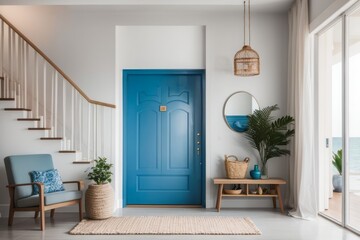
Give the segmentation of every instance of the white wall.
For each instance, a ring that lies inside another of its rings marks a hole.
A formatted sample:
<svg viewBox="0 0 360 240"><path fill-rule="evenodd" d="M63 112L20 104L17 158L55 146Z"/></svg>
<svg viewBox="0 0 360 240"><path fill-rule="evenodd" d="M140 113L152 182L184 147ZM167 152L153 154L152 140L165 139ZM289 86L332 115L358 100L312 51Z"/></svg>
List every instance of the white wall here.
<svg viewBox="0 0 360 240"><path fill-rule="evenodd" d="M67 74L71 76L88 95L95 100L112 102L117 104L119 113L116 117L118 142L115 146L121 146L122 127L121 122L121 107L122 101L120 93L121 79L120 71L125 66L120 66L120 55L129 53L119 50L122 46L115 47L116 43L122 43L119 35L123 29L118 32L118 39L115 43L116 26L205 26L206 30L204 49L193 54L194 62L183 63L184 68L187 63L189 68L206 66L206 206L212 208L215 204L216 190L212 183L212 178L225 176L223 154L235 154L242 158L249 156L251 160L250 169L256 162L256 156L254 151L241 135L229 129L224 121L222 113L223 105L228 96L236 91L246 91L252 94L258 101L261 107L278 104L281 109L280 114L285 114L286 104L288 27L286 13L256 13L252 15L252 28L251 45L259 53L261 60L261 75L254 77L241 78L233 75L233 55L243 46L241 12L231 10L221 11L176 10L176 8L152 8L142 11L133 8L124 10L118 7L114 8L61 7L57 6L49 7L40 6L32 7L7 7L1 6L0 12L10 20L52 58ZM270 177L282 177L288 180L288 165L285 158L269 160L269 173ZM238 206L242 207L261 206L271 207L272 203L267 199L242 199L223 201L223 206ZM116 169L116 177L119 185L121 177L121 165L117 164ZM118 163L121 163L121 147L117 148ZM175 65L170 64L164 67L180 66L177 62ZM146 65L145 59L144 66L156 67L161 65ZM135 34L134 28L125 28ZM130 64L139 64L128 58ZM197 29L193 36L200 34ZM114 60L117 52L118 62ZM144 58L149 59L151 52ZM121 202L121 190L118 195ZM1 194L5 191L2 187ZM165 58L167 53L163 53Z"/></svg>
<svg viewBox="0 0 360 240"><path fill-rule="evenodd" d="M122 69L205 69L205 27L201 26L116 26L116 67L116 71L117 75L116 80L116 105L122 105L123 94ZM123 137L122 139L123 131L121 127L123 124L123 113L122 108L117 108L117 120L119 128L116 132L120 133L117 137L116 144L119 148L116 156L118 168L116 170L118 176L121 176L123 163ZM116 179L116 193L119 197L118 207L123 205L122 195L123 191L123 179L120 177Z"/></svg>

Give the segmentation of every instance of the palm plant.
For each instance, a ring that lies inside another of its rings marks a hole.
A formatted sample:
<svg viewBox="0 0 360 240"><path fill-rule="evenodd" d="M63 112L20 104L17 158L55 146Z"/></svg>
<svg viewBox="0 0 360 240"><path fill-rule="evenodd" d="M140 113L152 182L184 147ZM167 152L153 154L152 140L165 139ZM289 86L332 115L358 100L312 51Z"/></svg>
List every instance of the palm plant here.
<svg viewBox="0 0 360 240"><path fill-rule="evenodd" d="M260 157L261 171L263 175L266 175L267 168L266 164L268 160L272 158L290 154L290 151L284 147L289 144L291 135L292 137L295 133L295 129L288 129L289 125L294 123L294 118L287 115L276 119L275 117L271 116L273 111L279 110L279 108L276 104L272 106L269 106L259 110L255 110L253 114L249 115L249 120L248 129L245 133L246 138L248 139L252 147L258 150Z"/></svg>
<svg viewBox="0 0 360 240"><path fill-rule="evenodd" d="M336 154L333 151L332 162L333 166L336 168L340 175L342 175L342 149L339 149Z"/></svg>

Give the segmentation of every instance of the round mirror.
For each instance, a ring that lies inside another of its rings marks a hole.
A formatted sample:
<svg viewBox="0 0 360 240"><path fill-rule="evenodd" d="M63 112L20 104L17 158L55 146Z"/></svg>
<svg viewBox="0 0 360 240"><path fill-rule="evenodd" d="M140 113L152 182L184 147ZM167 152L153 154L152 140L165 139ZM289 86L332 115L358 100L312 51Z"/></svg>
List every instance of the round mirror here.
<svg viewBox="0 0 360 240"><path fill-rule="evenodd" d="M237 132L245 132L248 128L248 115L253 113L255 110L259 109L259 105L257 101L250 93L242 91L238 91L240 92L236 92L229 96L225 103L223 111L224 118L229 128Z"/></svg>

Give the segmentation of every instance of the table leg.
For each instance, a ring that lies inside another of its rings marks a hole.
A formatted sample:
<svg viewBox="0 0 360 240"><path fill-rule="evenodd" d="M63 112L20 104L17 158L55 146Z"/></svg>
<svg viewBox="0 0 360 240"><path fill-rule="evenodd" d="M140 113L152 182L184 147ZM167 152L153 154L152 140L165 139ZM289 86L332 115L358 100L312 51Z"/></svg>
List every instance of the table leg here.
<svg viewBox="0 0 360 240"><path fill-rule="evenodd" d="M280 211L281 209L281 213L284 213L282 198L281 196L280 185L277 184L276 187L276 191L278 196Z"/></svg>
<svg viewBox="0 0 360 240"><path fill-rule="evenodd" d="M273 208L276 208L276 197L272 197L273 203Z"/></svg>
<svg viewBox="0 0 360 240"><path fill-rule="evenodd" d="M223 184L219 184L218 189L218 193L216 207L218 212L220 212L221 204L222 196L223 188Z"/></svg>
<svg viewBox="0 0 360 240"><path fill-rule="evenodd" d="M276 197L272 197L273 204L273 208L276 208ZM270 185L270 190L269 189L271 195L272 194L274 193L271 193L271 190L276 188L274 188L274 185Z"/></svg>

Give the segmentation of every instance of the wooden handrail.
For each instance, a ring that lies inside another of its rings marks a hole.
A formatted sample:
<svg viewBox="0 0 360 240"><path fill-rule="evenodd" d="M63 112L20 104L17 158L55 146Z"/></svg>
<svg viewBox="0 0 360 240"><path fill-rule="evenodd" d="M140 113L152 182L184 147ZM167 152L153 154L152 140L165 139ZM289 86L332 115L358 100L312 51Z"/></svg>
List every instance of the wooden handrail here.
<svg viewBox="0 0 360 240"><path fill-rule="evenodd" d="M0 13L0 18L14 31L25 41L39 54L58 72L62 75L64 79L65 79L83 96L88 102L97 105L99 105L112 108L116 108L117 107L113 104L106 103L93 100L88 97L72 79L68 76L43 52L29 39L22 33L2 15Z"/></svg>

